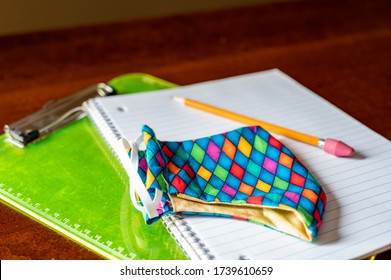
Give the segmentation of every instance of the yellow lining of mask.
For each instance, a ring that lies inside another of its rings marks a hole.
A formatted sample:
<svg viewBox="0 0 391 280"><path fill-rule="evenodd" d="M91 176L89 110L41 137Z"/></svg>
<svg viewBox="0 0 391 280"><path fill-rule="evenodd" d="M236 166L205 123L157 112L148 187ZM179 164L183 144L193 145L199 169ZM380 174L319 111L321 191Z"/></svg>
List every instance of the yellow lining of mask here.
<svg viewBox="0 0 391 280"><path fill-rule="evenodd" d="M191 212L206 213L225 214L251 220L257 222L264 224L280 231L302 239L308 241L312 241L313 239L312 233L305 223L301 215L294 209L285 205L281 205L278 207L274 207L251 204L237 204L218 202L206 202L196 198L183 194L173 194L170 196L174 208L174 212Z"/></svg>

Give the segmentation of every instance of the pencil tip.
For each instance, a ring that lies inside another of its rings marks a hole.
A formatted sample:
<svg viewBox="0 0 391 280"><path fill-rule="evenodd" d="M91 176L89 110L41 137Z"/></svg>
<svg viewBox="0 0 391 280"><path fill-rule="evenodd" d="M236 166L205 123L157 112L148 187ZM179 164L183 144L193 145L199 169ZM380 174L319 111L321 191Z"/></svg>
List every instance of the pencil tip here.
<svg viewBox="0 0 391 280"><path fill-rule="evenodd" d="M341 141L333 139L326 139L325 142L323 149L324 150L329 153L335 155L339 157L348 157L352 156L355 152L355 150L351 147L345 143Z"/></svg>
<svg viewBox="0 0 391 280"><path fill-rule="evenodd" d="M170 97L175 101L179 103L184 104L185 100L183 97L173 96Z"/></svg>

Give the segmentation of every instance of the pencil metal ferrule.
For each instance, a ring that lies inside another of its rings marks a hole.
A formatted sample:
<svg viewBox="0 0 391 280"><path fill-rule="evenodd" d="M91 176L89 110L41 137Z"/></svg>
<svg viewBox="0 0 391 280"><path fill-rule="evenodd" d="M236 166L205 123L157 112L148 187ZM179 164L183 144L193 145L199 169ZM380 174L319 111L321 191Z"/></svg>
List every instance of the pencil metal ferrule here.
<svg viewBox="0 0 391 280"><path fill-rule="evenodd" d="M321 139L321 137L318 141L318 145L317 146L322 149L324 148L325 144L325 139Z"/></svg>

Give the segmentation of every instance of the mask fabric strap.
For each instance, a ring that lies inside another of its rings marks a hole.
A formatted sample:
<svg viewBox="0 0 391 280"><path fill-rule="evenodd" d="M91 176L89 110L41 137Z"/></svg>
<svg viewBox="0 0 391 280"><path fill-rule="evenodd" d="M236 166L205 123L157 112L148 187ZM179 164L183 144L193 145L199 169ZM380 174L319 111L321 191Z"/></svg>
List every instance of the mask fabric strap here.
<svg viewBox="0 0 391 280"><path fill-rule="evenodd" d="M159 216L157 209L162 197L162 191L158 189L155 189L154 199L152 200L150 195L145 188L145 186L138 173L138 156L139 146L142 142L143 138L141 134L135 141L130 144L125 138L118 139L117 148L117 153L123 166L129 177L130 181L130 197L132 202L136 209L149 216L149 218L154 218ZM142 205L137 201L136 195L138 196L140 201L141 201ZM130 149L130 159L128 153Z"/></svg>

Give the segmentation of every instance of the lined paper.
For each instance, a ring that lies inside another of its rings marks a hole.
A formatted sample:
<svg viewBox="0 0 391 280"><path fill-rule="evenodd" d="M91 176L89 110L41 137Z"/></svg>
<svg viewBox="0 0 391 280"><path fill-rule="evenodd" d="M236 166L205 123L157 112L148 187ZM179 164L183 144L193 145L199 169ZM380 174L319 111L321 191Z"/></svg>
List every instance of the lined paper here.
<svg viewBox="0 0 391 280"><path fill-rule="evenodd" d="M94 100L105 112L123 137L132 140L139 136L142 125L147 124L155 131L158 139L178 141L202 137L235 129L245 125L178 104L171 99L173 95L187 97L268 122L322 138L334 138L345 142L356 149L356 156L349 158L339 158L326 153L321 149L273 134L282 142L301 160L322 185L327 196L327 204L325 217L316 242L309 243L283 233L244 221L215 217L188 216L184 219L216 259L356 259L391 248L391 148L390 141L371 130L278 70L272 70L155 92L99 98Z"/></svg>

